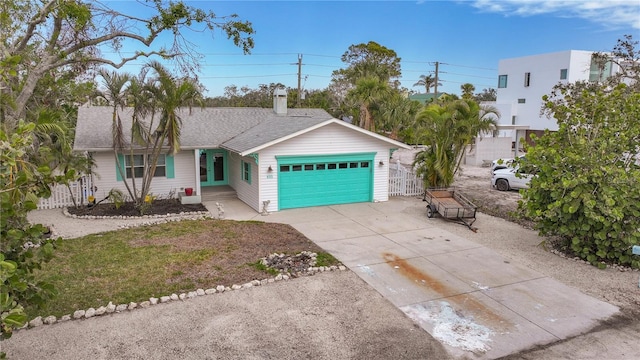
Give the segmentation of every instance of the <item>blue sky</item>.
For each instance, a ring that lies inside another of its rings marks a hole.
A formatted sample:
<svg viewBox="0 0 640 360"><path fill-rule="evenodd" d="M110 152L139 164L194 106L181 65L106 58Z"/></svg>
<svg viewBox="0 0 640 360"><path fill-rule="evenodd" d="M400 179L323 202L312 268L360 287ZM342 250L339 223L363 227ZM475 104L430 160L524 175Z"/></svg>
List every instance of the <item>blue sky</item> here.
<svg viewBox="0 0 640 360"><path fill-rule="evenodd" d="M440 91L460 94L460 84L473 83L477 92L485 88L497 87L497 69L499 60L509 58L568 50L609 51L624 34L631 34L640 41L640 0L564 0L372 1L189 1L190 5L212 10L218 15L238 14L242 20L250 21L256 31L254 48L251 55L245 55L220 33L210 34L192 33L189 38L204 56L201 63L200 81L206 86L208 96L221 96L228 85L255 87L278 81L289 87L297 88L297 68L298 54L302 55L302 82L305 89L324 89L329 85L332 71L346 66L339 58L351 45L373 41L395 51L402 60L402 86L417 91L425 91L413 85L422 74L434 74L435 62L439 62ZM140 12L134 1L106 1L120 8ZM123 69L135 73L140 65L129 65Z"/></svg>

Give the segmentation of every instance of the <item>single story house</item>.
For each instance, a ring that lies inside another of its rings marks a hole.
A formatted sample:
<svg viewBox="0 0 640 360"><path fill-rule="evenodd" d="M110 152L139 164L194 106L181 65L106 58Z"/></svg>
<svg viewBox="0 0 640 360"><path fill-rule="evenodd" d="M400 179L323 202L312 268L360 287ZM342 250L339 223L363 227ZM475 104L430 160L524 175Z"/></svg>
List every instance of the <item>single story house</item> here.
<svg viewBox="0 0 640 360"><path fill-rule="evenodd" d="M180 151L174 155L161 156L151 186L153 195L165 196L180 193L191 187L197 197L209 187L226 186L234 189L238 198L258 212L304 207L361 202L386 201L389 196L389 161L392 150L409 146L334 118L323 109L287 109L286 91L275 91L273 108L205 108L181 109L180 116L182 121ZM85 152L95 160L94 184L96 199L104 198L113 187L127 193L122 177L117 169L112 147L112 107L83 106L79 108L74 145L74 150ZM128 156L118 155L125 166L127 177L141 177L146 156L138 149L132 165ZM130 126L131 110L120 111L125 130Z"/></svg>

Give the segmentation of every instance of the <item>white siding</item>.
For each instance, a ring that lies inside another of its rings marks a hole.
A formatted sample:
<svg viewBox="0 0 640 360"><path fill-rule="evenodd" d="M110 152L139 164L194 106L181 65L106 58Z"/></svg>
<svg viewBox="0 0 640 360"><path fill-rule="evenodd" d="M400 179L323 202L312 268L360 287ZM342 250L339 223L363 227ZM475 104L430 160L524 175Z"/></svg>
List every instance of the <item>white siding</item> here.
<svg viewBox="0 0 640 360"><path fill-rule="evenodd" d="M174 173L175 177L172 180L165 177L156 177L152 180L151 187L151 192L155 195L167 197L173 191L177 197L177 193L188 187L196 188L195 163L193 150L179 152L174 157ZM107 196L110 190L114 188L120 189L126 196L128 193L123 181L117 181L117 170L113 153L109 152L92 153L96 164L94 170L94 184L97 188L95 196L98 201ZM136 184L138 187L141 181L138 178ZM131 179L127 179L128 182L131 186Z"/></svg>
<svg viewBox="0 0 640 360"><path fill-rule="evenodd" d="M258 202L261 208L263 201L270 200L268 211L275 211L279 210L278 199L277 156L288 155L321 155L359 153L372 152L376 153L373 163L373 201L388 201L389 173L390 144L342 126L337 124L330 124L323 127L267 148L260 152L259 163L259 179L261 186ZM268 171L269 166L273 167L272 172ZM258 176L258 172L254 172L255 178ZM239 198L241 192L238 188ZM380 161L384 165L379 165Z"/></svg>
<svg viewBox="0 0 640 360"><path fill-rule="evenodd" d="M512 116L516 116L515 125L528 125L531 130L557 130L558 126L555 120L540 115L540 110L543 104L542 97L551 93L552 87L561 82L574 82L580 80L588 80L592 51L581 51L572 50L560 52L500 60L498 67L498 75L507 75L507 88L497 88L497 98L496 105L501 112L500 124L512 124ZM561 69L567 69L567 80L561 80L560 76ZM530 73L530 86L525 86L525 73ZM517 99L524 99L525 103L519 103ZM508 135L514 136L515 131Z"/></svg>
<svg viewBox="0 0 640 360"><path fill-rule="evenodd" d="M259 189L261 177L258 172L258 167L253 157L242 157L238 154L230 152L228 158L228 170L229 186L236 190L237 197L259 213L261 210L261 203L259 197ZM241 178L241 161L248 162L251 166L251 184L248 183Z"/></svg>

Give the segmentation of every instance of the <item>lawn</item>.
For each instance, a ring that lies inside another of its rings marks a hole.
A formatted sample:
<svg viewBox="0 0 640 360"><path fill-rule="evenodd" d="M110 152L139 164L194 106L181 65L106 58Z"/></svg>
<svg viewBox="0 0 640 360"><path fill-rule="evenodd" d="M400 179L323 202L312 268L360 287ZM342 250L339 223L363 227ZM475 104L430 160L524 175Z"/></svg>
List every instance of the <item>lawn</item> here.
<svg viewBox="0 0 640 360"><path fill-rule="evenodd" d="M336 265L337 261L291 226L283 224L206 219L201 220L176 222L116 231L60 241L56 244L55 258L36 273L37 278L52 283L58 292L58 296L41 309L30 307L26 309L29 317L54 315L58 317L80 309L95 308L106 305L110 301L116 304L145 301L150 298L215 287L221 285L243 284L255 279L264 279L272 276L265 267L255 265L263 257L275 252L293 255L302 251L318 252L318 266Z"/></svg>

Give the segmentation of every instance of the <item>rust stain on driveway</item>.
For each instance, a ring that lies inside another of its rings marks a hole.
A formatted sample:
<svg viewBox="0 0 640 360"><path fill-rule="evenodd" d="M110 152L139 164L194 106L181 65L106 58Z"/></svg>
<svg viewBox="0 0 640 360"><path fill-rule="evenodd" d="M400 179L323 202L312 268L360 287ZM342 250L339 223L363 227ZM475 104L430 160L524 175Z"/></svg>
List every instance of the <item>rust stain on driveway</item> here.
<svg viewBox="0 0 640 360"><path fill-rule="evenodd" d="M498 326L503 327L509 325L509 322L479 301L467 295L463 294L454 296L458 292L442 282L410 264L405 260L392 253L386 252L382 254L384 260L406 278L417 284L423 286L431 291L435 292L443 297L447 297L447 301L451 301L461 308L466 310L475 315L476 318L484 320L494 326Z"/></svg>

